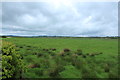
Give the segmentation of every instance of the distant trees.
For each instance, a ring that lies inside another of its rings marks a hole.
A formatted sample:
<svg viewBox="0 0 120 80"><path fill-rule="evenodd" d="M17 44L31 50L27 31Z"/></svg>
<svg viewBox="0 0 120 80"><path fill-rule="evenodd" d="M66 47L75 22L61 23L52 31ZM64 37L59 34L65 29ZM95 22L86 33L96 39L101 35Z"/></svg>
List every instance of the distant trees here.
<svg viewBox="0 0 120 80"><path fill-rule="evenodd" d="M7 36L0 36L3 38L7 38Z"/></svg>

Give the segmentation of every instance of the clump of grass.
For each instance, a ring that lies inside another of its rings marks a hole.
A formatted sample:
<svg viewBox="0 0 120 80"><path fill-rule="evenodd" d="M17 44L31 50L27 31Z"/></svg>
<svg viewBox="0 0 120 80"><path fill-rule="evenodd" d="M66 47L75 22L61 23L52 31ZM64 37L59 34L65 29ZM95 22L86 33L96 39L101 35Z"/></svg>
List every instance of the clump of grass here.
<svg viewBox="0 0 120 80"><path fill-rule="evenodd" d="M83 64L81 60L80 62L80 59L74 58L72 58L72 62L71 60L72 65L79 69L80 69L82 64Z"/></svg>
<svg viewBox="0 0 120 80"><path fill-rule="evenodd" d="M76 54L72 54L71 58L72 57L78 58L77 57L79 56Z"/></svg>
<svg viewBox="0 0 120 80"><path fill-rule="evenodd" d="M70 52L70 49L66 48L62 51L66 52Z"/></svg>
<svg viewBox="0 0 120 80"><path fill-rule="evenodd" d="M66 56L71 54L70 50L69 49L65 49L58 54L61 56Z"/></svg>
<svg viewBox="0 0 120 80"><path fill-rule="evenodd" d="M88 57L86 55L82 55L83 59L84 58Z"/></svg>
<svg viewBox="0 0 120 80"><path fill-rule="evenodd" d="M39 57L42 57L43 55L43 53L37 53L38 58Z"/></svg>
<svg viewBox="0 0 120 80"><path fill-rule="evenodd" d="M21 48L23 48L23 46L18 47Z"/></svg>
<svg viewBox="0 0 120 80"><path fill-rule="evenodd" d="M38 64L32 64L28 65L28 68L39 68L41 66Z"/></svg>
<svg viewBox="0 0 120 80"><path fill-rule="evenodd" d="M109 64L105 64L104 66L104 70L105 72L109 72L110 71Z"/></svg>
<svg viewBox="0 0 120 80"><path fill-rule="evenodd" d="M49 76L52 77L57 77L55 78L59 77L59 73L63 71L64 69L64 67L63 66L59 64L60 65L57 65L53 67L50 68L49 72Z"/></svg>
<svg viewBox="0 0 120 80"><path fill-rule="evenodd" d="M55 69L50 70L49 72L49 76L52 77L57 77L59 74L58 69L55 68Z"/></svg>
<svg viewBox="0 0 120 80"><path fill-rule="evenodd" d="M82 77L83 79L86 79L86 78L99 78L97 77L96 72L91 70L90 68L87 67L87 68L84 68L82 69ZM85 66L86 67L86 66Z"/></svg>
<svg viewBox="0 0 120 80"><path fill-rule="evenodd" d="M82 55L83 53L81 49L77 49L76 54L78 55Z"/></svg>
<svg viewBox="0 0 120 80"><path fill-rule="evenodd" d="M53 56L57 55L53 52L49 55Z"/></svg>
<svg viewBox="0 0 120 80"><path fill-rule="evenodd" d="M65 52L63 51L62 51L58 54L61 56L65 56Z"/></svg>
<svg viewBox="0 0 120 80"><path fill-rule="evenodd" d="M86 53L87 56L89 56L89 53Z"/></svg>
<svg viewBox="0 0 120 80"><path fill-rule="evenodd" d="M103 54L101 51L99 54Z"/></svg>
<svg viewBox="0 0 120 80"><path fill-rule="evenodd" d="M29 48L28 48L27 50L33 50Z"/></svg>
<svg viewBox="0 0 120 80"><path fill-rule="evenodd" d="M49 50L56 51L56 48L49 48L51 49Z"/></svg>
<svg viewBox="0 0 120 80"><path fill-rule="evenodd" d="M39 76L43 76L43 69L41 68L33 68L29 70L30 73L34 73Z"/></svg>
<svg viewBox="0 0 120 80"><path fill-rule="evenodd" d="M28 46L25 47L32 47L28 45Z"/></svg>
<svg viewBox="0 0 120 80"><path fill-rule="evenodd" d="M96 55L94 53L90 53L89 56L94 57Z"/></svg>
<svg viewBox="0 0 120 80"><path fill-rule="evenodd" d="M43 51L49 51L49 49L45 49L44 47Z"/></svg>
<svg viewBox="0 0 120 80"><path fill-rule="evenodd" d="M66 56L62 58L64 59L63 60L67 62L71 62L71 57L70 56Z"/></svg>

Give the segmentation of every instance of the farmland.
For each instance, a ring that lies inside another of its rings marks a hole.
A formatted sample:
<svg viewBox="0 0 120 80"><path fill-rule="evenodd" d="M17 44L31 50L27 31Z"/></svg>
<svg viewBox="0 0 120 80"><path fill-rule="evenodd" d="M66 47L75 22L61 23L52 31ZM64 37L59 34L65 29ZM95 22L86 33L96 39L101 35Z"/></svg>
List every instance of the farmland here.
<svg viewBox="0 0 120 80"><path fill-rule="evenodd" d="M15 37L13 38L3 38L2 41L9 42L15 45L17 53L21 55L22 57L22 59L26 68L26 71L22 73L22 78L118 78L118 40L116 39L108 39L102 38L104 39L94 38L18 38L20 37L16 38Z"/></svg>

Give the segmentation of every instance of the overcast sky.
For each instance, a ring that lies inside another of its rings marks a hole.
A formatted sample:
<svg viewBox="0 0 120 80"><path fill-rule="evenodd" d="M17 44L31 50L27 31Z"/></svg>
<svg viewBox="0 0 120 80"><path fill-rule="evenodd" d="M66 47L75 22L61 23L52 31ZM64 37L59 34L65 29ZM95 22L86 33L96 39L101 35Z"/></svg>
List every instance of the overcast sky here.
<svg viewBox="0 0 120 80"><path fill-rule="evenodd" d="M58 1L60 2L55 1L53 2L41 2L37 3L29 2L8 2L2 3L2 33L0 33L0 34L9 35L30 35L28 36L35 35L61 35L80 36L117 36L118 34L118 3L112 2L82 2Z"/></svg>

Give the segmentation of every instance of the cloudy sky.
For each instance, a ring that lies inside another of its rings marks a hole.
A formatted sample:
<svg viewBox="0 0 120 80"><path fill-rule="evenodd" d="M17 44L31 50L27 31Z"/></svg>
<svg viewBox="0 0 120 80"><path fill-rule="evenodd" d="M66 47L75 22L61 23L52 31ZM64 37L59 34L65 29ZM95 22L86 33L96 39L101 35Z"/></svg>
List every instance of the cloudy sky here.
<svg viewBox="0 0 120 80"><path fill-rule="evenodd" d="M52 2L6 2L2 3L2 31L0 34L7 35L17 35L21 36L22 35L27 36L25 35L29 36L34 35L32 36L39 35L60 35L80 36L117 36L118 34L118 3L116 2L82 2L58 1L59 2L56 1Z"/></svg>

